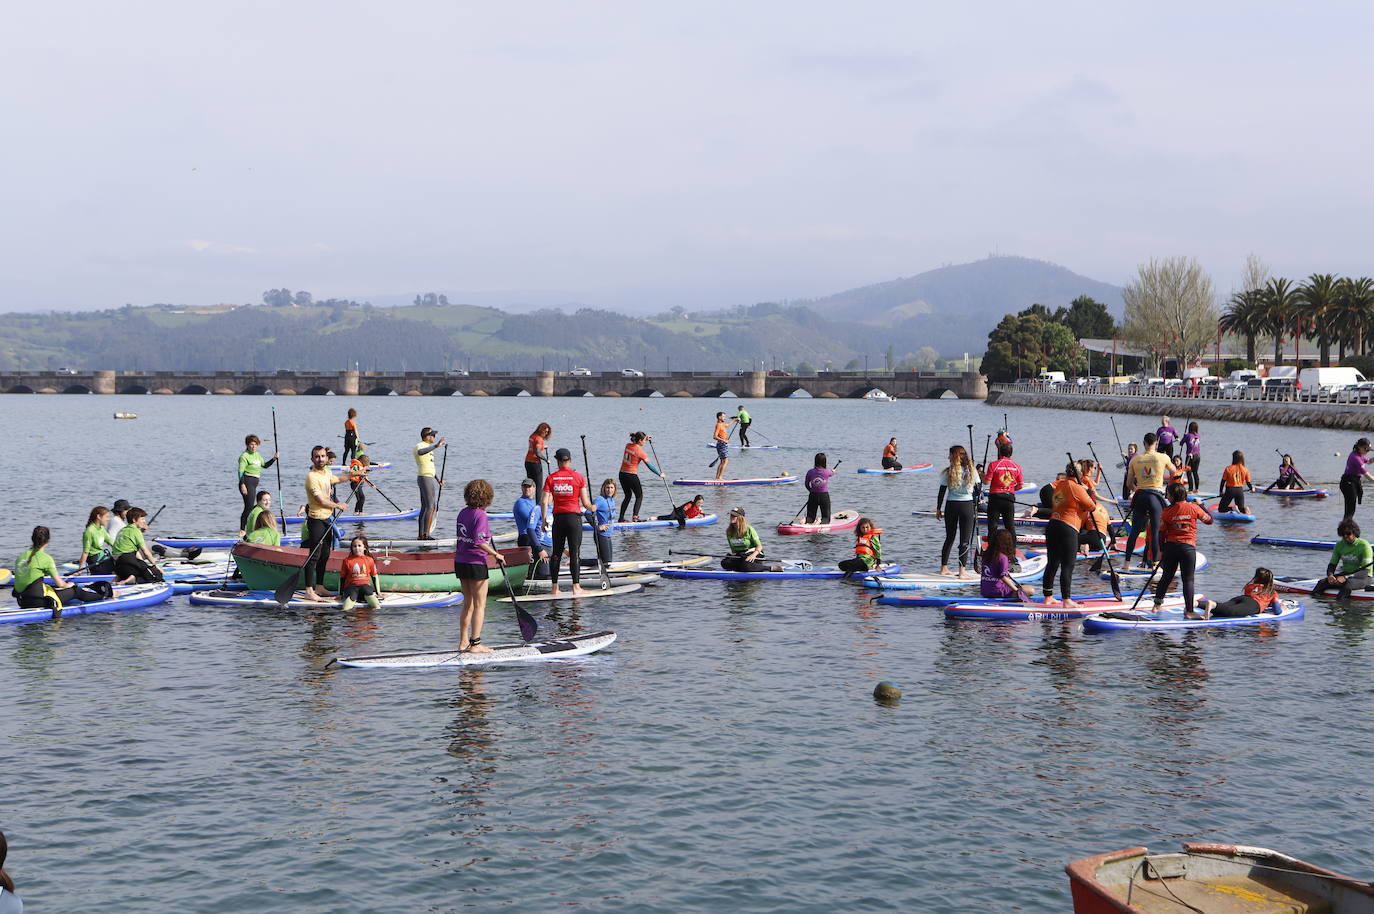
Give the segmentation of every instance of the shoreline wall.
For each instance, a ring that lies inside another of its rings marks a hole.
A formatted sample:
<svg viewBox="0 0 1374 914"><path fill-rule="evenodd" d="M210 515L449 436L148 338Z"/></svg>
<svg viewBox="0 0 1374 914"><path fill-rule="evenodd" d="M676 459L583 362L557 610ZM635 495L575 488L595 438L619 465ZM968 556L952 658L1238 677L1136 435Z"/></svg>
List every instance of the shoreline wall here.
<svg viewBox="0 0 1374 914"><path fill-rule="evenodd" d="M988 405L1017 406L1128 414L1185 416L1189 419L1228 421L1360 431L1374 431L1374 404L1357 404L1220 400L1174 397L1150 397L1066 394L1035 391L991 390L986 401Z"/></svg>

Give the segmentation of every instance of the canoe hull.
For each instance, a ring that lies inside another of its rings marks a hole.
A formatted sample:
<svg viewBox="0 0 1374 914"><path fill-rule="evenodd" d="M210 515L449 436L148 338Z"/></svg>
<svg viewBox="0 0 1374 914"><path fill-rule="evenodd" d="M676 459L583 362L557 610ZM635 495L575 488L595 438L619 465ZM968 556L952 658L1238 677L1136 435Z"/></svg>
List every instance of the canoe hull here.
<svg viewBox="0 0 1374 914"><path fill-rule="evenodd" d="M416 593L458 591L462 586L453 571L453 552L399 553L387 555L374 554L379 570L379 582L384 592ZM309 553L306 549L241 543L232 550L243 580L249 590L275 590L293 573L299 574ZM508 575L513 587L523 584L531 557L527 547L499 550L506 559ZM341 562L348 555L344 550L331 551L323 585L330 590L338 590ZM495 588L505 588L501 568L488 558L488 583Z"/></svg>

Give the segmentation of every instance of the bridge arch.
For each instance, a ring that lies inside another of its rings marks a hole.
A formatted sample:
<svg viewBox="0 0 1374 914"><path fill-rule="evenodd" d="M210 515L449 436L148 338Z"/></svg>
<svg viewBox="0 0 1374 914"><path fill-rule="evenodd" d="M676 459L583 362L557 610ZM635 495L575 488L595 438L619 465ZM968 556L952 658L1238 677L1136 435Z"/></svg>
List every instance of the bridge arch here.
<svg viewBox="0 0 1374 914"><path fill-rule="evenodd" d="M394 392L390 387L384 386L377 386L367 391L365 395L370 396L388 396L393 394Z"/></svg>
<svg viewBox="0 0 1374 914"><path fill-rule="evenodd" d="M184 395L205 395L210 392L205 386L197 384L190 384L177 392Z"/></svg>
<svg viewBox="0 0 1374 914"><path fill-rule="evenodd" d="M7 393L12 393L31 394L35 392L31 387L22 384L18 384L8 390Z"/></svg>
<svg viewBox="0 0 1374 914"><path fill-rule="evenodd" d="M330 388L320 385L315 385L304 390L304 395L313 396L323 396L332 394L332 390Z"/></svg>
<svg viewBox="0 0 1374 914"><path fill-rule="evenodd" d="M81 384L74 384L67 387L63 390L63 393L70 394L88 394L93 393L91 389L85 385Z"/></svg>
<svg viewBox="0 0 1374 914"><path fill-rule="evenodd" d="M702 396L708 398L720 398L737 399L738 395L728 388L714 388L705 392Z"/></svg>
<svg viewBox="0 0 1374 914"><path fill-rule="evenodd" d="M776 392L771 395L774 398L811 398L813 395L803 387L799 385L788 386L780 387Z"/></svg>
<svg viewBox="0 0 1374 914"><path fill-rule="evenodd" d="M923 395L925 399L938 399L945 398L945 394L950 394L952 398L958 399L958 392L952 388L944 386L936 386Z"/></svg>
<svg viewBox="0 0 1374 914"><path fill-rule="evenodd" d="M561 395L565 397L591 397L595 395L592 392L583 388L574 388Z"/></svg>
<svg viewBox="0 0 1374 914"><path fill-rule="evenodd" d="M530 392L518 385L512 385L498 390L496 395L506 397L531 396Z"/></svg>
<svg viewBox="0 0 1374 914"><path fill-rule="evenodd" d="M126 385L117 391L119 394L141 395L145 395L149 393L149 389L145 386L135 383Z"/></svg>
<svg viewBox="0 0 1374 914"><path fill-rule="evenodd" d="M241 392L242 395L257 396L267 395L271 393L270 389L265 385L261 384L253 384L244 388Z"/></svg>
<svg viewBox="0 0 1374 914"><path fill-rule="evenodd" d="M634 392L629 396L643 398L651 398L656 397L661 399L664 395L656 389L645 387Z"/></svg>

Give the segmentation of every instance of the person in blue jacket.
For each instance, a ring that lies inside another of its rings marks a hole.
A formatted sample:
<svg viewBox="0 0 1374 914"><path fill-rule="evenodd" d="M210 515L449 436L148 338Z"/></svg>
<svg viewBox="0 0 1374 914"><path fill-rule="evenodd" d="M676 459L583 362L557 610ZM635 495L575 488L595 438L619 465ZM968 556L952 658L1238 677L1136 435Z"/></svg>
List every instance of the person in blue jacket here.
<svg viewBox="0 0 1374 914"><path fill-rule="evenodd" d="M547 558L552 545L542 511L535 499L535 481L531 478L525 478L521 484L521 495L513 505L513 513L518 535L517 545L530 548L534 561L534 567L529 577L537 579L548 579Z"/></svg>
<svg viewBox="0 0 1374 914"><path fill-rule="evenodd" d="M588 520L592 524L597 555L601 563L608 564L612 561L612 529L616 508L617 485L615 480L608 478L601 484L600 493L594 500L594 516Z"/></svg>

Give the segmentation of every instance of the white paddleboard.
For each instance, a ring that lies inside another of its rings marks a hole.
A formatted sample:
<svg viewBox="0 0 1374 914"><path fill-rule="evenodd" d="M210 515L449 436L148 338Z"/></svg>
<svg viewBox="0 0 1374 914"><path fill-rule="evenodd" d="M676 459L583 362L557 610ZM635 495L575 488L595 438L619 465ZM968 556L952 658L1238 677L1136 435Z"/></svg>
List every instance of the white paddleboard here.
<svg viewBox="0 0 1374 914"><path fill-rule="evenodd" d="M419 668L503 663L507 662L555 660L588 654L605 648L616 640L615 632L599 632L562 639L521 644L496 646L489 652L476 653L447 650L345 658L336 658L331 662L343 666L359 668Z"/></svg>
<svg viewBox="0 0 1374 914"><path fill-rule="evenodd" d="M598 580L588 580L584 578L583 584L584 592L580 594L572 594L571 583L565 579L560 581L561 592L557 595L547 594L517 595L517 602L522 604L560 600L578 600L632 593L643 589L643 584L624 584L603 589ZM497 597L497 602L511 603L510 597L506 595Z"/></svg>

